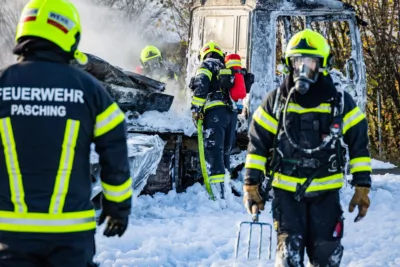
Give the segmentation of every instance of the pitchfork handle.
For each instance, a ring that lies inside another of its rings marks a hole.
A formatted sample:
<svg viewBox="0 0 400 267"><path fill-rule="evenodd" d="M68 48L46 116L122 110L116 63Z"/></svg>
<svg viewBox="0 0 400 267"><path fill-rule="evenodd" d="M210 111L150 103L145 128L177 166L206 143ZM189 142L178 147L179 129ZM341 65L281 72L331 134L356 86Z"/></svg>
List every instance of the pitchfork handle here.
<svg viewBox="0 0 400 267"><path fill-rule="evenodd" d="M259 211L258 206L257 204L253 204L251 208L252 214L252 218L253 222L258 222L259 218Z"/></svg>

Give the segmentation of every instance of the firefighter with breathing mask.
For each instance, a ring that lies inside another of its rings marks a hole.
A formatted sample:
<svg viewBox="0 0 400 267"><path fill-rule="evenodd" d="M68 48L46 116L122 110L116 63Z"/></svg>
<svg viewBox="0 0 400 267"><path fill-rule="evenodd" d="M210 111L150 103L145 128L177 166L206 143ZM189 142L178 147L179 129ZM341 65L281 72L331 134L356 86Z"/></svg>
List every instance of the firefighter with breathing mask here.
<svg viewBox="0 0 400 267"><path fill-rule="evenodd" d="M350 213L357 205L358 211L355 223L366 215L370 202L368 195L371 184L371 160L368 148L368 125L364 114L349 94L336 88L328 71L332 63L330 48L325 38L320 34L310 29L306 29L295 34L288 43L284 58L288 75L279 88L269 93L253 115L249 130L249 140L245 179L243 203L250 213L255 204L259 210L263 210L269 187L272 183L273 192L272 209L275 230L277 231L277 245L276 266L304 267L304 249L306 248L310 266L321 266L339 267L343 252L341 240L343 234L343 219L339 191L344 182L345 155L347 150L350 157L350 171L353 176L351 184L356 190L349 206ZM266 188L262 185L266 175L269 179Z"/></svg>
<svg viewBox="0 0 400 267"><path fill-rule="evenodd" d="M165 83L168 81L178 81L178 76L171 69L167 67L163 61L162 55L160 51L156 46L148 45L142 49L140 59L141 64L143 72L140 73L153 79Z"/></svg>

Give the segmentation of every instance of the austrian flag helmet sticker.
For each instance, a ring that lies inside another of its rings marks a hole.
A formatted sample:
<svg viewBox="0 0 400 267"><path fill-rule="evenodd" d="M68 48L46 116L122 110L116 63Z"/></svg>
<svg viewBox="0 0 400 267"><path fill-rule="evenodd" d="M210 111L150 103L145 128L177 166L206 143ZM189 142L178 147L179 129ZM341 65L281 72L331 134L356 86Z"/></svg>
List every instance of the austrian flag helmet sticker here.
<svg viewBox="0 0 400 267"><path fill-rule="evenodd" d="M47 23L56 27L62 31L67 34L70 30L74 28L76 24L73 21L66 17L59 14L53 12L49 12Z"/></svg>
<svg viewBox="0 0 400 267"><path fill-rule="evenodd" d="M20 23L22 23L30 21L35 21L37 17L38 13L38 11L40 10L31 8L32 9L27 9L22 15L20 19Z"/></svg>

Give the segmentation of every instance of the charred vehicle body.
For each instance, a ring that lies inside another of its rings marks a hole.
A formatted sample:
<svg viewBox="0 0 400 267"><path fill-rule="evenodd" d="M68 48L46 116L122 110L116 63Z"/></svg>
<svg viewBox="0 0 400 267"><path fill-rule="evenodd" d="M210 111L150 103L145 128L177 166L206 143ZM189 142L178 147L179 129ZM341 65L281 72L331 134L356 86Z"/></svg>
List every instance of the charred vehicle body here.
<svg viewBox="0 0 400 267"><path fill-rule="evenodd" d="M296 31L306 28L311 28L326 36L329 42L334 39L328 37L334 29L340 29L342 44L331 43L334 52L346 56L345 60L338 62L330 72L337 87L350 93L363 111L365 110L366 96L366 70L363 57L361 38L358 27L359 22L354 9L349 5L337 0L296 0L290 1L274 0L197 0L191 10L187 77L193 76L199 64L198 55L201 48L206 42L212 40L218 43L225 52L240 54L242 65L256 76L250 92L245 98L243 111L239 118L235 154L231 166L236 172L244 165L245 153L239 153L247 148L247 127L249 119L267 93L279 86L285 75L284 66L280 64L285 45ZM175 190L180 193L195 182L203 182L199 164L196 133L175 127L171 128L156 125L146 126L128 123L128 138L131 138L132 164L138 168L133 175L139 180L141 169L147 169L145 178L135 183L143 194L150 194ZM162 93L164 85L116 68L127 84L118 82L114 79L106 79L109 70L100 75L95 76L105 83L107 88L126 112L127 116L138 116L146 110L168 111L174 97ZM152 159L148 157L140 161L141 156L154 150L154 155ZM99 175L93 160L94 176ZM139 143L132 141L140 135ZM149 137L147 146L145 139ZM187 123L192 124L190 118Z"/></svg>

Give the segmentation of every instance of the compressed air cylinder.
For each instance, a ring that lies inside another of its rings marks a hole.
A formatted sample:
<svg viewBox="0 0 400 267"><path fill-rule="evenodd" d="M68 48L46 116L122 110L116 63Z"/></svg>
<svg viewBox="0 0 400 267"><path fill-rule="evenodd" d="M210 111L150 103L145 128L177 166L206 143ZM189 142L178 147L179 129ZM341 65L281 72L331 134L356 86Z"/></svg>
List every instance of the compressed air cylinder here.
<svg viewBox="0 0 400 267"><path fill-rule="evenodd" d="M231 97L235 102L246 97L246 90L244 76L240 71L242 69L241 64L241 57L237 54L230 54L225 56L225 62L226 68L229 68L233 70L235 78L233 87L230 89L230 93Z"/></svg>

